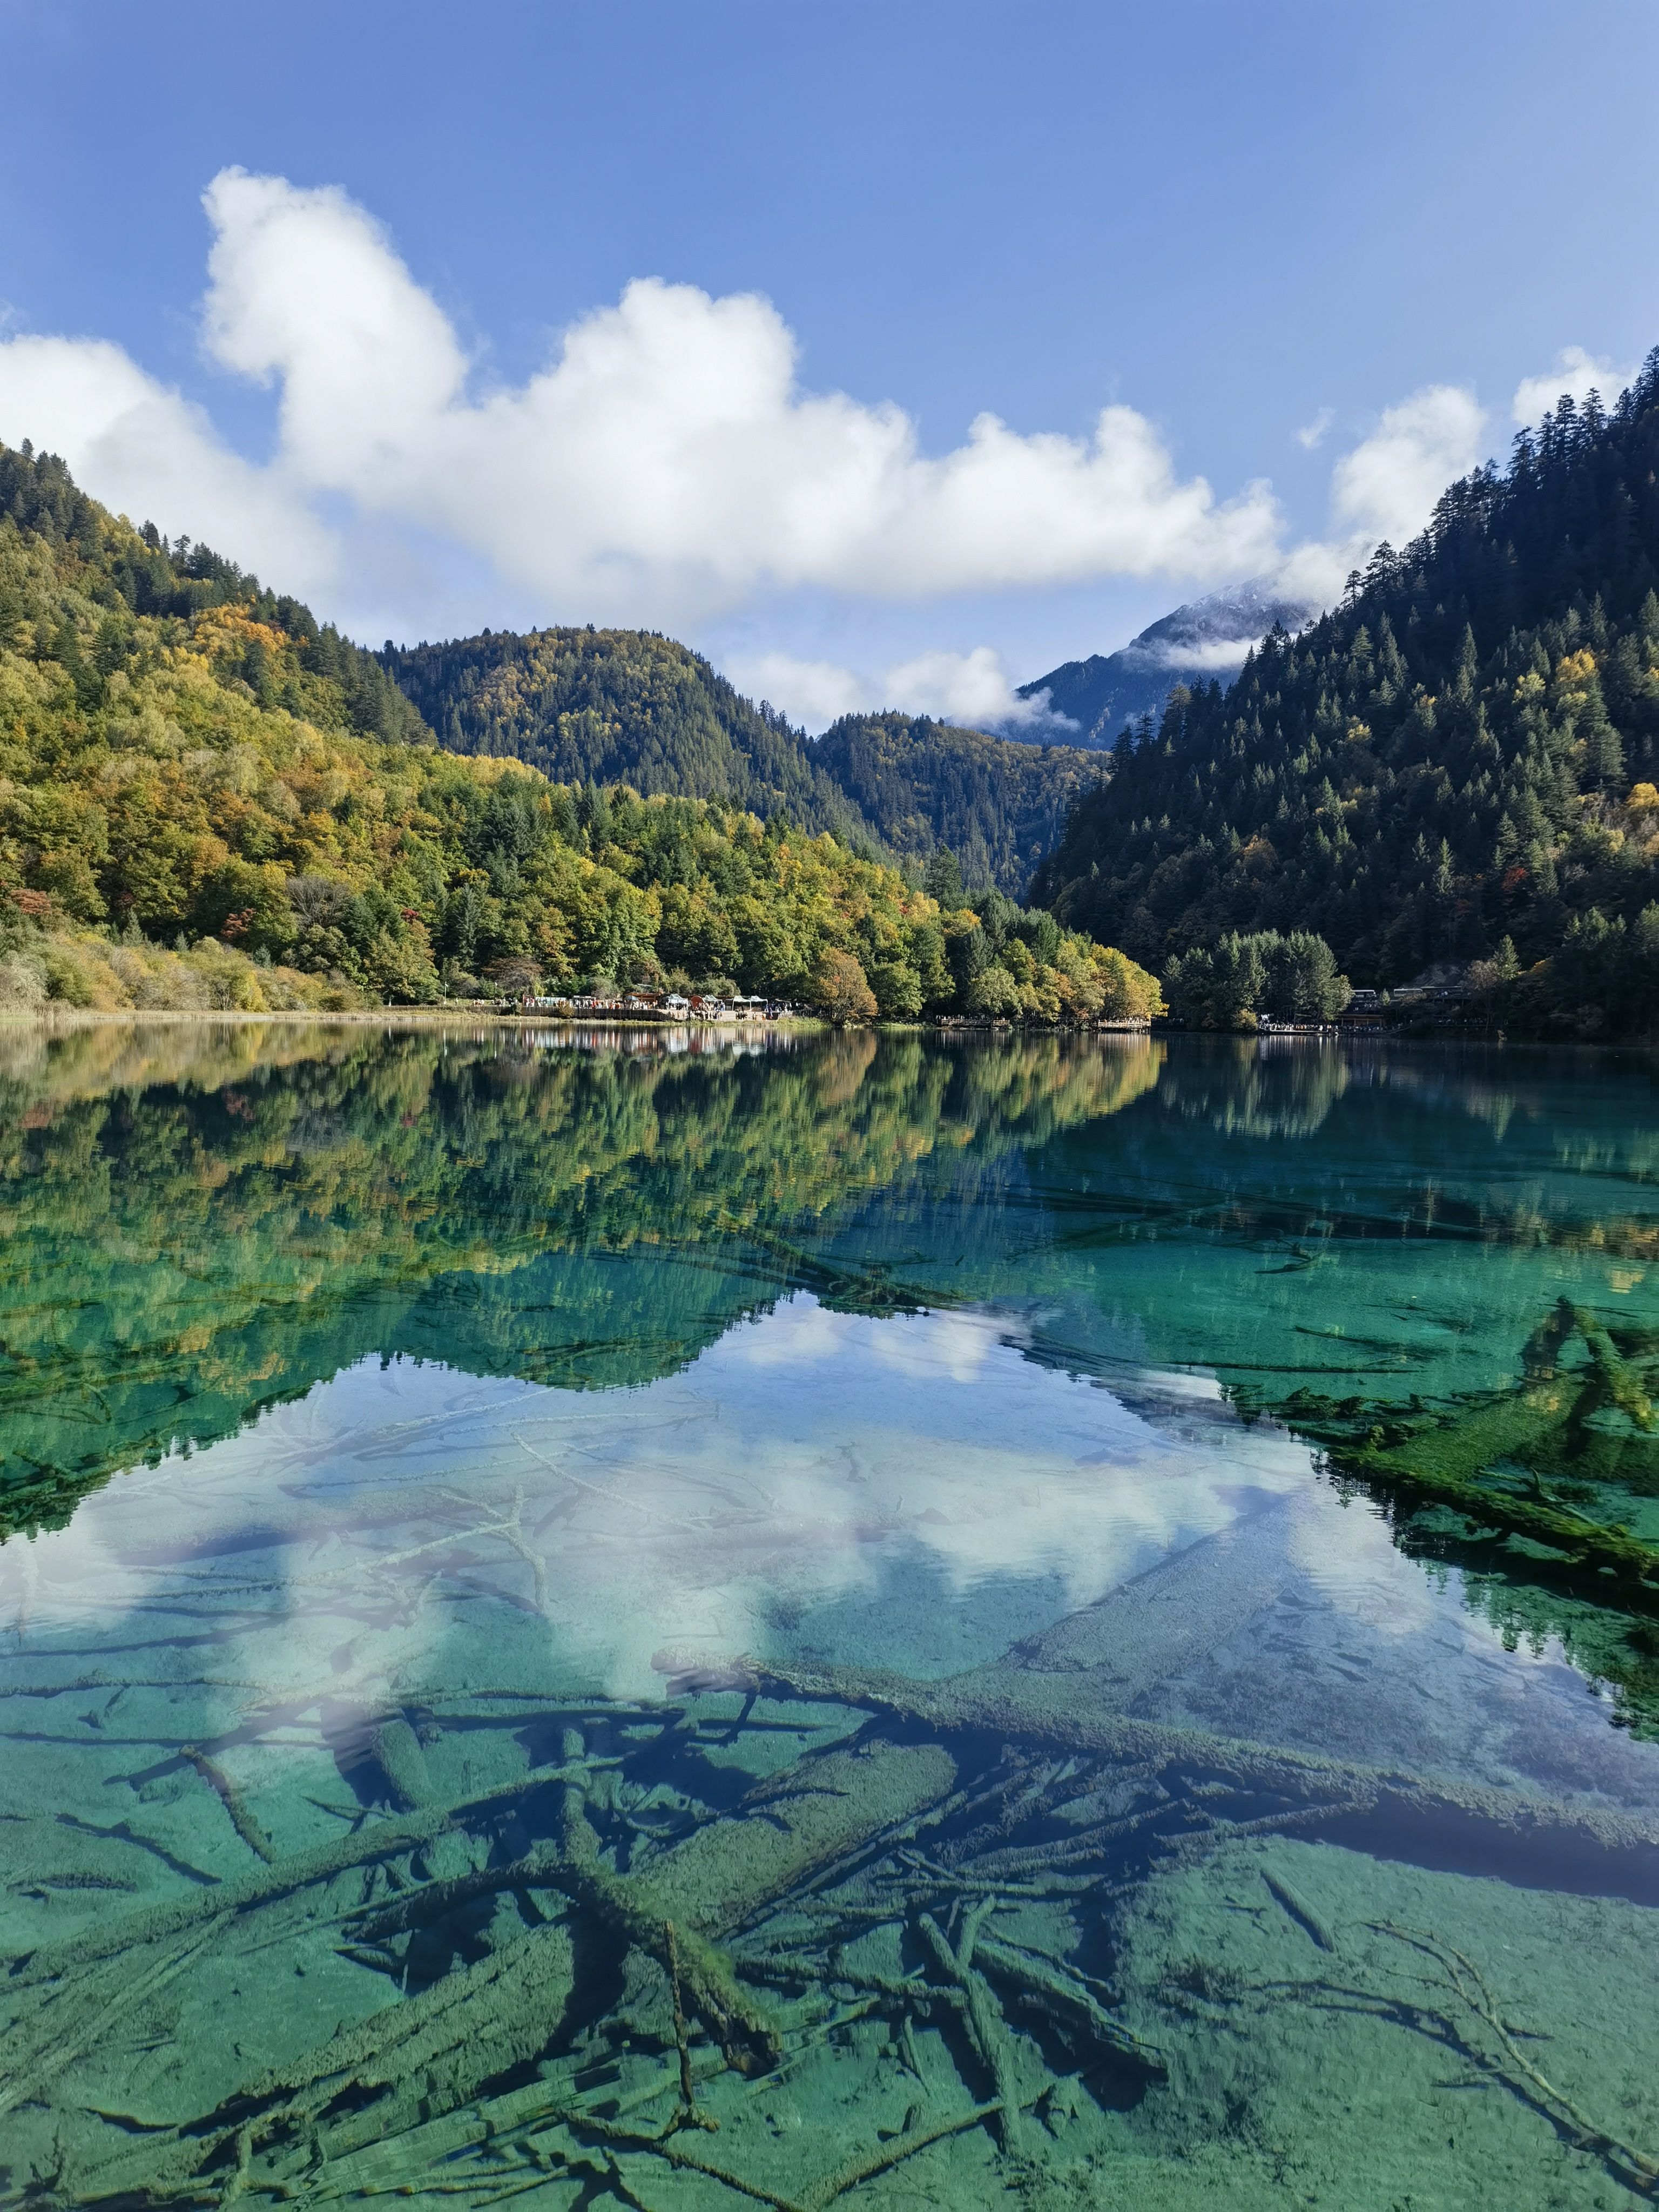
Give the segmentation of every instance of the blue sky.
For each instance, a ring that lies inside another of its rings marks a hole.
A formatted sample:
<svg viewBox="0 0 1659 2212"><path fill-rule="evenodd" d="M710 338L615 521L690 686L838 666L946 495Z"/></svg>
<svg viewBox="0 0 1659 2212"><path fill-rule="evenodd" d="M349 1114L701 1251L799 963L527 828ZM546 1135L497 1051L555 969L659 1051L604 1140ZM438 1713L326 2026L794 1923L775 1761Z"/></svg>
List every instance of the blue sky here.
<svg viewBox="0 0 1659 2212"><path fill-rule="evenodd" d="M8 126L0 141L0 438L55 445L112 503L214 543L373 639L593 617L672 631L807 718L884 698L987 720L1008 684L1123 639L1177 601L1263 568L1323 590L1358 545L1413 526L1443 477L1509 444L1516 399L1630 367L1659 338L1659 14L1651 4L1252 5L706 4L229 7L0 3Z"/></svg>

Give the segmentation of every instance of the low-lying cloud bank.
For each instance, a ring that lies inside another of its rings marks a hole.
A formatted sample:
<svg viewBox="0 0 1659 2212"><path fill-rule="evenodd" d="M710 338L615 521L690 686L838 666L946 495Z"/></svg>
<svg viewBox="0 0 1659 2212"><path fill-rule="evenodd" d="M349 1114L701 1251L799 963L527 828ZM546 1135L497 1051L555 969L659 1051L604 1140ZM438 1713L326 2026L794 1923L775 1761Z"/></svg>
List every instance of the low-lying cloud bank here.
<svg viewBox="0 0 1659 2212"><path fill-rule="evenodd" d="M1024 699L1014 691L997 652L987 646L964 653L936 649L865 673L826 661L773 653L730 660L727 672L738 688L778 706L812 732L820 732L842 715L891 708L963 726L1042 737L1061 743L1076 726L1050 709L1046 693Z"/></svg>
<svg viewBox="0 0 1659 2212"><path fill-rule="evenodd" d="M277 392L277 439L269 461L251 463L226 444L207 413L106 340L21 334L0 343L0 438L61 452L88 489L119 510L208 541L361 631L434 632L531 607L544 620L594 620L685 629L796 589L893 603L1127 578L1168 577L1172 591L1275 572L1297 595L1327 602L1382 537L1401 541L1422 525L1443 485L1477 460L1487 419L1470 392L1437 385L1395 405L1334 468L1329 537L1285 550L1282 514L1265 480L1220 498L1201 476L1182 477L1153 422L1128 405L1103 408L1087 437L1019 432L985 412L951 452L927 455L903 409L802 388L795 337L769 301L642 277L565 331L547 366L518 386L488 386L437 302L413 277L380 225L343 192L228 168L204 195L213 233L201 334L217 367ZM1042 702L1018 699L996 652L985 645L864 671L773 653L735 670L740 680L816 727L853 708L886 704L1015 730L1042 722ZM1598 380L1609 397L1621 373L1576 348L1516 393L1516 419ZM1324 410L1302 442L1325 435Z"/></svg>

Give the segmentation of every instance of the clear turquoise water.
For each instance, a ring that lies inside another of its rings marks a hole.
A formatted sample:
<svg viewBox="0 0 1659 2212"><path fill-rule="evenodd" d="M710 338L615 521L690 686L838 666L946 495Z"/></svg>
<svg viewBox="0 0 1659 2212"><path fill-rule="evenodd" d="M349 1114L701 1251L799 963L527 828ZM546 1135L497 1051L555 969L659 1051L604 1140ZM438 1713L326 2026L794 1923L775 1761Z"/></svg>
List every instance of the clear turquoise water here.
<svg viewBox="0 0 1659 2212"><path fill-rule="evenodd" d="M1659 1351L1659 1218L1652 1062L1603 1056L858 1035L748 1053L682 1038L270 1026L0 1036L0 2202L36 2205L423 2201L576 2205L1600 2206L1650 2195L1659 2140L1653 1936L1659 1885L1659 1614L1638 1547L1659 1538L1647 1389Z"/></svg>

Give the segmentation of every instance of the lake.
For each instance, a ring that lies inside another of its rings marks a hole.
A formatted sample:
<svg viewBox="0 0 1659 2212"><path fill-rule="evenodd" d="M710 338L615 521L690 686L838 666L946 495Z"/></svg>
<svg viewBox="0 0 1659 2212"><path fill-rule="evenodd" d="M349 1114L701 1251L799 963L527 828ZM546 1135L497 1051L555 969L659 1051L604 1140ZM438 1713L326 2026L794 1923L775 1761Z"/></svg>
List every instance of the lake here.
<svg viewBox="0 0 1659 2212"><path fill-rule="evenodd" d="M19 2206L520 2203L527 2208L1280 2207L1619 2206L1659 2183L1659 1127L1652 1058L1353 1041L927 1036L203 1024L0 1032L0 2203Z"/></svg>

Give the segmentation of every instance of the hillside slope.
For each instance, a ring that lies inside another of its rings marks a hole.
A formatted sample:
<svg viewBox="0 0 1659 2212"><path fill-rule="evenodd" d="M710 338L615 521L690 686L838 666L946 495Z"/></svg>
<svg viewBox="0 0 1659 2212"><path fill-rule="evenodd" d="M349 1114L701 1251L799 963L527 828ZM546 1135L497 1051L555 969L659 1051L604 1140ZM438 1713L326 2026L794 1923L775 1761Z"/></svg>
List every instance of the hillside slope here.
<svg viewBox="0 0 1659 2212"><path fill-rule="evenodd" d="M381 664L450 751L527 761L556 782L605 786L623 781L640 792L714 799L768 817L784 812L802 829L868 836L872 828L812 759L806 740L779 715L753 705L690 648L653 632L556 627L521 635L505 632L383 653Z"/></svg>
<svg viewBox="0 0 1659 2212"><path fill-rule="evenodd" d="M815 743L764 704L752 704L688 647L651 632L556 628L520 635L505 632L383 653L380 663L450 750L527 761L555 780L705 798L870 844L899 858L925 860L940 847L955 854L966 882L1021 896L1038 860L1059 833L1072 800L1099 763L1079 763L1070 748L1038 748L902 714L848 717Z"/></svg>
<svg viewBox="0 0 1659 2212"><path fill-rule="evenodd" d="M990 885L1012 896L1023 896L1035 868L1061 833L1073 802L1099 778L1108 764L1098 756L1064 746L1038 748L897 713L843 717L817 740L815 757L868 821L879 823L884 841L901 854L928 855L939 848L954 854L968 885Z"/></svg>
<svg viewBox="0 0 1659 2212"><path fill-rule="evenodd" d="M0 1006L275 1007L427 1002L501 984L708 981L804 1000L840 1017L976 1011L1051 1020L1150 1010L1157 987L1119 957L999 901L945 905L847 844L711 801L559 785L516 760L462 758L440 749L375 661L216 556L147 537L80 495L59 461L0 448Z"/></svg>
<svg viewBox="0 0 1659 2212"><path fill-rule="evenodd" d="M1103 932L1150 963L1232 930L1307 928L1321 933L1356 982L1393 986L1438 962L1474 963L1495 1006L1583 1035L1644 1032L1659 1018L1659 350L1613 411L1564 399L1535 434L1522 434L1508 470L1482 469L1444 494L1428 530L1401 553L1380 548L1358 590L1302 637L1271 636L1231 689L1176 692L1155 735L1119 744L1113 778L1084 799L1035 889L1072 923Z"/></svg>

